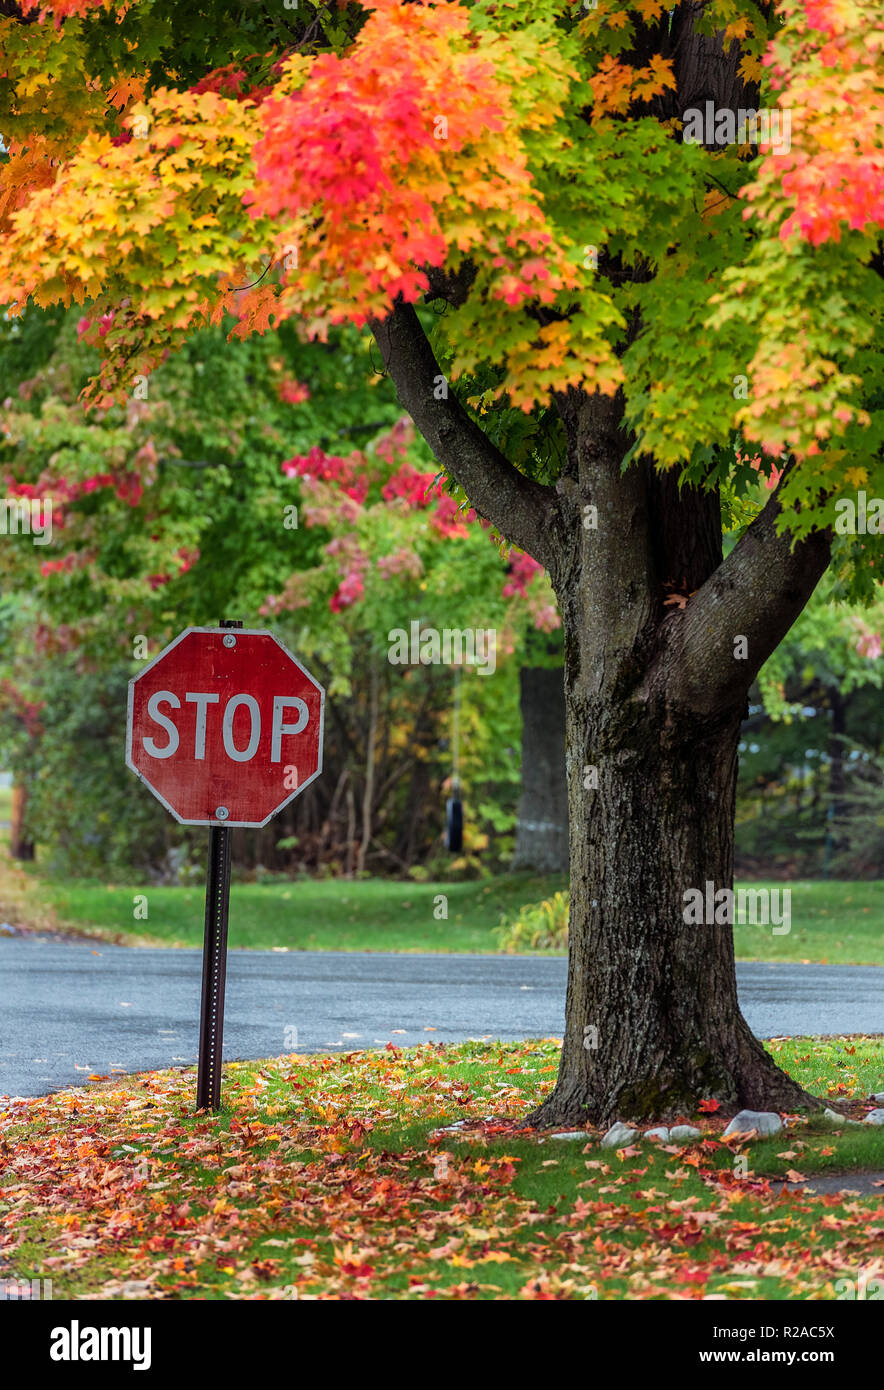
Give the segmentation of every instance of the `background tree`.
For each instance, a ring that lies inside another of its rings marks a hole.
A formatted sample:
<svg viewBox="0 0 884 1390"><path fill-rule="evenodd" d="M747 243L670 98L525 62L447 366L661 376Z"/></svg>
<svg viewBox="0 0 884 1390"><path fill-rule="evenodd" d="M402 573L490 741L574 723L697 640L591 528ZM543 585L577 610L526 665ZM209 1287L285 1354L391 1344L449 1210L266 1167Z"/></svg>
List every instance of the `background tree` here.
<svg viewBox="0 0 884 1390"><path fill-rule="evenodd" d="M664 0L602 1L591 12L554 0L530 6L374 3L282 22L199 8L180 52L172 36L180 8L149 0L120 12L82 0L58 0L57 27L4 20L8 233L0 252L0 282L10 307L85 299L107 354L88 399L105 406L203 322L234 311L242 335L298 314L316 336L343 319L370 324L400 399L441 464L478 512L549 571L563 620L571 847L571 922L566 1027L558 1086L536 1118L548 1122L668 1115L713 1094L725 1104L790 1109L812 1102L753 1038L738 1009L731 930L725 925L689 926L681 911L687 887L731 885L737 745L749 687L832 562L861 597L877 578L854 538L832 535L836 500L861 488L884 495L880 401L883 179L875 148L884 100L880 62L884 31L872 0L785 0L775 14L749 0L666 6ZM763 102L790 109L790 148L756 150L738 117ZM687 113L711 103L715 120L702 145L681 137ZM759 510L747 447L757 448L776 485ZM448 309L431 325L413 307L421 298ZM721 514L742 533L724 557ZM583 1047L586 1025L598 1027L599 1048Z"/></svg>
<svg viewBox="0 0 884 1390"><path fill-rule="evenodd" d="M339 329L329 345L301 343L289 324L279 338L226 344L219 330L208 330L151 375L149 394L85 418L76 396L98 363L81 318L33 311L0 327L0 365L9 394L0 410L0 465L9 497L52 507L52 536L10 535L0 550L0 575L7 598L0 736L29 807L27 821L63 872L188 874L190 848L202 846L199 834L177 826L151 799L135 798L123 762L126 680L182 627L231 612L270 619L325 681L331 700L325 776L268 828L236 837L237 863L246 868L365 872L487 871L509 855L518 777L518 712L511 658L526 628L558 624L553 597L538 565L525 555L509 557L449 496L438 496L429 451L399 412L390 384L372 369L365 338ZM388 628L414 620L431 627L492 629L497 640L488 671L463 683L461 774L469 790L466 857L453 860L441 851L445 784L451 772L452 671L423 667L410 671L388 664Z"/></svg>
<svg viewBox="0 0 884 1390"><path fill-rule="evenodd" d="M881 814L881 758L884 753L884 715L880 694L884 678L881 637L884 630L884 595L868 606L838 602L838 583L834 572L828 572L788 636L759 673L757 700L744 727L738 801L742 800L738 839L744 869L776 861L800 876L822 872L847 877L876 877L884 860L884 826L875 824Z"/></svg>
<svg viewBox="0 0 884 1390"><path fill-rule="evenodd" d="M530 634L524 650L520 679L520 710L522 722L522 774L513 869L531 868L545 872L568 872L568 806L565 758L566 728L562 665L562 644L558 632L553 638Z"/></svg>
<svg viewBox="0 0 884 1390"><path fill-rule="evenodd" d="M2 746L26 802L28 831L49 847L57 867L116 876L137 871L165 872L197 837L175 824L152 798L135 799L123 763L126 681L186 624L209 624L228 612L256 615L269 590L285 583L292 571L315 562L320 544L297 520L298 486L281 468L294 451L370 438L400 417L393 392L372 367L363 334L341 329L326 346L302 343L291 324L275 337L228 344L220 328L199 335L118 407L85 416L77 396L101 361L87 342L83 315L30 309L25 316L0 323L0 373L7 393L0 406L0 475L10 504L51 508L51 532L36 540L23 528L0 543L4 631L0 668L8 698L0 708ZM39 708L39 736L30 734L20 711ZM240 837L239 849L254 863L247 837Z"/></svg>
<svg viewBox="0 0 884 1390"><path fill-rule="evenodd" d="M514 655L531 631L548 635L560 626L553 595L539 564L502 544L440 488L426 449L406 418L364 450L341 458L316 449L286 462L282 470L300 482L304 525L329 535L316 565L293 574L281 593L269 596L261 609L328 687L333 748L339 742L345 756L332 758L326 792L340 817L348 809L347 849L336 863L348 872L389 868L426 874L427 859L438 872L443 791L450 790L455 684L460 675L460 779L466 788L467 814L464 855L444 862L445 870L487 870L488 859L498 863L509 847L499 834L512 830L514 793L518 782L518 714ZM430 660L432 635L448 633L454 638L455 664ZM463 640L469 641L466 660L459 659Z"/></svg>

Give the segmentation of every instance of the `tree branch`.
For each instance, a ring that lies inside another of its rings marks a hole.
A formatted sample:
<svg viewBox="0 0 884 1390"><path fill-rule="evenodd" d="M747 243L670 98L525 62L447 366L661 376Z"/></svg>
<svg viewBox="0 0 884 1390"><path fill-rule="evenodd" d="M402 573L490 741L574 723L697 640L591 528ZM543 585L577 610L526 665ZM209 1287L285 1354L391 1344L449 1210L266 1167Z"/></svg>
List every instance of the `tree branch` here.
<svg viewBox="0 0 884 1390"><path fill-rule="evenodd" d="M491 522L513 543L549 569L554 568L558 550L554 533L560 517L558 499L553 489L532 481L518 471L490 441L452 394L439 400L434 393L443 376L414 308L399 302L384 321L373 320L369 323L399 398L440 463L465 491L474 510Z"/></svg>
<svg viewBox="0 0 884 1390"><path fill-rule="evenodd" d="M466 302L471 287L476 277L477 271L475 264L467 257L455 273L427 265L422 268L429 284L429 289L424 298L427 303L442 299L453 307L458 307Z"/></svg>
<svg viewBox="0 0 884 1390"><path fill-rule="evenodd" d="M662 661L663 675L668 695L699 713L714 713L744 700L759 670L785 636L805 606L826 569L831 558L831 532L816 530L790 548L790 533L777 534L776 525L780 512L780 492L791 469L787 469L767 504L727 557L682 610L665 621L666 651ZM746 659L740 659L737 638L746 638Z"/></svg>

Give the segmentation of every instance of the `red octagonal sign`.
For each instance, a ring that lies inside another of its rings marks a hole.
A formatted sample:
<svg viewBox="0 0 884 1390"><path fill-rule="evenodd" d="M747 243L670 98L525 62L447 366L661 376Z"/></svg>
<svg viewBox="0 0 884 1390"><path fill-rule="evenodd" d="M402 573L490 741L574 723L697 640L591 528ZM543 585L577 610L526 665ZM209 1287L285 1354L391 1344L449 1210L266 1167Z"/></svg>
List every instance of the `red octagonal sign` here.
<svg viewBox="0 0 884 1390"><path fill-rule="evenodd" d="M320 773L322 765L324 690L283 644L268 631L218 628L187 628L129 683L126 763L181 824L262 827Z"/></svg>

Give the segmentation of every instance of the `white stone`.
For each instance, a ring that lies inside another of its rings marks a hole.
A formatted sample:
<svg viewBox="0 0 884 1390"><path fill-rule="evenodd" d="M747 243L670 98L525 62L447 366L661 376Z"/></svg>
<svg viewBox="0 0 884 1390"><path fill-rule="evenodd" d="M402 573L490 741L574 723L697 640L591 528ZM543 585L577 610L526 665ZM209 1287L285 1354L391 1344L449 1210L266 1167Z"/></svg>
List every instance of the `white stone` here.
<svg viewBox="0 0 884 1390"><path fill-rule="evenodd" d="M587 1141L590 1136L584 1131L571 1131L569 1132L559 1132L551 1134L549 1138L555 1140L570 1140L574 1141L578 1140Z"/></svg>
<svg viewBox="0 0 884 1390"><path fill-rule="evenodd" d="M750 1110L742 1110L737 1114L724 1131L725 1137L737 1132L744 1133L756 1131L759 1137L767 1137L775 1135L781 1132L783 1128L782 1122L779 1115L773 1112L757 1112Z"/></svg>
<svg viewBox="0 0 884 1390"><path fill-rule="evenodd" d="M873 1102L884 1104L884 1092L880 1092L876 1093L872 1093L870 1098Z"/></svg>
<svg viewBox="0 0 884 1390"><path fill-rule="evenodd" d="M876 1108L869 1112L864 1119L864 1123L880 1126L884 1125L884 1108Z"/></svg>
<svg viewBox="0 0 884 1390"><path fill-rule="evenodd" d="M852 1125L857 1127L861 1122L847 1118L839 1113L827 1107L823 1112L823 1118L828 1122L839 1126Z"/></svg>
<svg viewBox="0 0 884 1390"><path fill-rule="evenodd" d="M670 1141L675 1142L685 1142L700 1137L701 1131L693 1126L685 1125L681 1125L670 1128L669 1135Z"/></svg>
<svg viewBox="0 0 884 1390"><path fill-rule="evenodd" d="M668 1128L664 1127L656 1127L645 1132L643 1138L663 1142L668 1142L670 1137L670 1132Z"/></svg>
<svg viewBox="0 0 884 1390"><path fill-rule="evenodd" d="M620 1122L616 1122L601 1139L601 1148L621 1149L629 1145L639 1135L639 1131Z"/></svg>

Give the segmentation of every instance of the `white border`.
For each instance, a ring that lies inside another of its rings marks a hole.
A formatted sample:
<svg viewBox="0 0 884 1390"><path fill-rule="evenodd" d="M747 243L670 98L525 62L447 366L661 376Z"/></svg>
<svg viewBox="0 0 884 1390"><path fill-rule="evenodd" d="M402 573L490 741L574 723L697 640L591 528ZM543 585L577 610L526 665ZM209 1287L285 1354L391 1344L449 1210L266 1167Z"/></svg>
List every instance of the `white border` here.
<svg viewBox="0 0 884 1390"><path fill-rule="evenodd" d="M126 747L126 765L181 825L247 828L262 828L314 780L322 772L325 701L325 690L281 640L267 629L256 629L208 627L187 627L139 672L128 683ZM320 693L318 763L316 771L302 783L261 822L208 819L192 820L183 819L134 764L132 758L132 743L135 684L174 649L184 638L194 633L201 634L268 637L277 645Z"/></svg>

